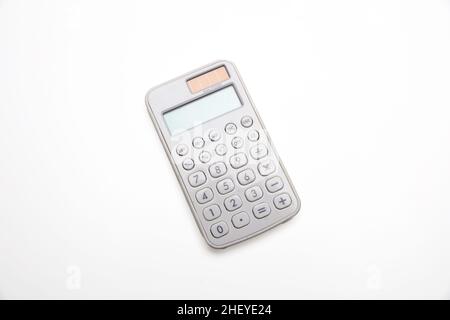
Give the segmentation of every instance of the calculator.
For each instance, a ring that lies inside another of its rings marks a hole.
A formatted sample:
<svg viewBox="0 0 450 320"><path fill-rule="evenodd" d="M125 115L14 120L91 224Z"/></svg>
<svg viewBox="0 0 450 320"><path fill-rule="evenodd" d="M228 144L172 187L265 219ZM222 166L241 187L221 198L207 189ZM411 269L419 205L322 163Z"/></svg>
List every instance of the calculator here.
<svg viewBox="0 0 450 320"><path fill-rule="evenodd" d="M300 199L275 149L260 117L234 64L228 61L218 61L164 83L149 90L146 96L146 106L197 224L207 243L214 248L224 248L255 236L288 220L300 211Z"/></svg>

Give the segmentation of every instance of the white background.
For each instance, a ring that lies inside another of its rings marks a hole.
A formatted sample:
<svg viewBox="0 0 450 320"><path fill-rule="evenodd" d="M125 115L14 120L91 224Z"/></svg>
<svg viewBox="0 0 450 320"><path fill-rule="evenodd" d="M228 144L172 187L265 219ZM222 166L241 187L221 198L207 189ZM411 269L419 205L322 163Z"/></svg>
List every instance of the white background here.
<svg viewBox="0 0 450 320"><path fill-rule="evenodd" d="M450 6L449 1L70 1L0 1L0 298L450 298ZM301 214L289 222L258 237L224 251L211 250L202 239L145 108L143 95L153 86L220 58L235 62L303 201Z"/></svg>

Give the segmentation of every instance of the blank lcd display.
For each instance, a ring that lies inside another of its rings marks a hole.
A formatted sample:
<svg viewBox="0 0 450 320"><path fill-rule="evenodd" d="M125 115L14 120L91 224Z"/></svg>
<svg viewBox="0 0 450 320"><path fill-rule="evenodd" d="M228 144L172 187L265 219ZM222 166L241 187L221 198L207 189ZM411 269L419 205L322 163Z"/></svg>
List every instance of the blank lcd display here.
<svg viewBox="0 0 450 320"><path fill-rule="evenodd" d="M163 114L165 122L172 136L173 135L182 132L219 116L242 106L241 102L233 86L231 85L214 92L188 103L174 109Z"/></svg>

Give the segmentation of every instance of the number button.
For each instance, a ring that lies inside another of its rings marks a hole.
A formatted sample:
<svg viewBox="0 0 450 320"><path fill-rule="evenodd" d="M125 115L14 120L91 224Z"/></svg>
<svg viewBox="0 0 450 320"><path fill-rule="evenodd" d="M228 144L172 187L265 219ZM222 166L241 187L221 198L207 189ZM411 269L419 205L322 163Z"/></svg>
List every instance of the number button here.
<svg viewBox="0 0 450 320"><path fill-rule="evenodd" d="M203 210L203 212L204 218L208 221L210 221L216 219L221 216L221 210L219 206L217 205L212 205L207 207Z"/></svg>
<svg viewBox="0 0 450 320"><path fill-rule="evenodd" d="M183 160L182 165L185 170L190 170L194 168L194 163L193 159L189 158L187 158Z"/></svg>
<svg viewBox="0 0 450 320"><path fill-rule="evenodd" d="M192 144L195 148L199 149L203 147L205 143L204 139L201 137L196 137L192 140Z"/></svg>
<svg viewBox="0 0 450 320"><path fill-rule="evenodd" d="M232 147L236 149L242 148L244 140L240 137L234 137L231 142Z"/></svg>
<svg viewBox="0 0 450 320"><path fill-rule="evenodd" d="M271 210L268 204L266 203L262 203L257 205L253 208L253 213L256 218L260 219L265 217L269 215L271 211Z"/></svg>
<svg viewBox="0 0 450 320"><path fill-rule="evenodd" d="M241 228L249 224L250 220L250 219L247 213L245 212L241 212L234 215L233 214L232 220L232 224L233 224L235 228Z"/></svg>
<svg viewBox="0 0 450 320"><path fill-rule="evenodd" d="M263 176L266 176L274 172L275 170L275 165L273 161L269 159L263 161L258 164L258 169L259 173Z"/></svg>
<svg viewBox="0 0 450 320"><path fill-rule="evenodd" d="M281 178L277 176L274 177L266 181L266 187L269 192L273 193L278 191L282 189L283 187L283 183Z"/></svg>
<svg viewBox="0 0 450 320"><path fill-rule="evenodd" d="M276 196L273 201L276 208L281 210L291 205L291 200L290 196L286 193L283 193L283 194Z"/></svg>
<svg viewBox="0 0 450 320"><path fill-rule="evenodd" d="M222 156L226 154L227 152L227 148L225 144L218 144L215 149L216 154L220 156Z"/></svg>
<svg viewBox="0 0 450 320"><path fill-rule="evenodd" d="M247 137L250 141L254 142L258 140L259 138L259 132L256 130L250 130L247 135Z"/></svg>
<svg viewBox="0 0 450 320"><path fill-rule="evenodd" d="M187 145L183 144L181 144L176 147L176 152L179 156L183 156L187 154L188 153L188 149Z"/></svg>
<svg viewBox="0 0 450 320"><path fill-rule="evenodd" d="M192 173L188 178L189 184L193 187L197 187L205 183L206 181L206 177L205 173L201 171L199 171Z"/></svg>
<svg viewBox="0 0 450 320"><path fill-rule="evenodd" d="M210 230L213 237L218 238L225 236L228 232L229 230L227 224L223 221L221 221L217 223L213 225L212 225Z"/></svg>
<svg viewBox="0 0 450 320"><path fill-rule="evenodd" d="M241 125L246 128L251 127L253 123L253 119L249 116L245 116L241 118Z"/></svg>
<svg viewBox="0 0 450 320"><path fill-rule="evenodd" d="M255 175L252 169L247 169L245 170L240 172L237 176L238 180L241 185L246 185L254 181L255 179Z"/></svg>
<svg viewBox="0 0 450 320"><path fill-rule="evenodd" d="M214 142L219 140L221 137L221 136L220 132L219 132L215 130L211 130L209 133L209 139Z"/></svg>
<svg viewBox="0 0 450 320"><path fill-rule="evenodd" d="M236 195L232 195L234 196L229 197L224 200L224 204L225 208L229 211L233 211L241 207L242 205L242 201L240 197Z"/></svg>
<svg viewBox="0 0 450 320"><path fill-rule="evenodd" d="M226 133L231 135L235 133L236 133L237 129L237 126L233 123L228 123L226 124L224 129Z"/></svg>
<svg viewBox="0 0 450 320"><path fill-rule="evenodd" d="M227 170L225 163L221 162L217 162L209 167L209 171L212 177L216 178L221 176L225 174Z"/></svg>
<svg viewBox="0 0 450 320"><path fill-rule="evenodd" d="M207 151L202 151L199 155L199 159L202 163L206 163L210 161L211 158L211 154Z"/></svg>
<svg viewBox="0 0 450 320"><path fill-rule="evenodd" d="M218 182L216 187L217 187L218 192L221 194L226 194L234 190L235 187L233 181L230 179L228 178Z"/></svg>
<svg viewBox="0 0 450 320"><path fill-rule="evenodd" d="M268 152L267 147L261 144L258 144L250 149L250 155L256 160L258 160L267 156Z"/></svg>
<svg viewBox="0 0 450 320"><path fill-rule="evenodd" d="M243 166L247 164L247 156L243 153L239 153L231 157L230 158L230 165L235 169L241 168Z"/></svg>
<svg viewBox="0 0 450 320"><path fill-rule="evenodd" d="M259 186L255 186L250 188L245 191L245 195L248 201L253 202L263 197L263 192L262 190Z"/></svg>
<svg viewBox="0 0 450 320"><path fill-rule="evenodd" d="M213 196L213 191L209 188L205 188L201 190L199 190L196 194L196 198L199 203L202 204L206 203L212 200Z"/></svg>

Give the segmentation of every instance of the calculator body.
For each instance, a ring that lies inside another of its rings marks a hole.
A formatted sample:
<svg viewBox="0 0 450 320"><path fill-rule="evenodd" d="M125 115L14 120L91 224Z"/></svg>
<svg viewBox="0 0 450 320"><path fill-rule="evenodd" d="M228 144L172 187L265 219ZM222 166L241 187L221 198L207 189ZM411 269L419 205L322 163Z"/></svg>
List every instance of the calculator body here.
<svg viewBox="0 0 450 320"><path fill-rule="evenodd" d="M300 211L300 201L295 189L279 157L234 64L228 61L217 61L153 88L146 95L147 108L198 226L207 243L214 248L224 248L252 237L288 220Z"/></svg>

